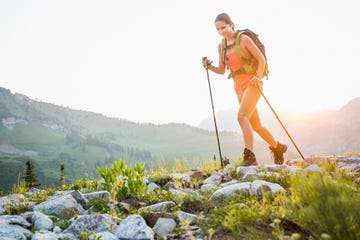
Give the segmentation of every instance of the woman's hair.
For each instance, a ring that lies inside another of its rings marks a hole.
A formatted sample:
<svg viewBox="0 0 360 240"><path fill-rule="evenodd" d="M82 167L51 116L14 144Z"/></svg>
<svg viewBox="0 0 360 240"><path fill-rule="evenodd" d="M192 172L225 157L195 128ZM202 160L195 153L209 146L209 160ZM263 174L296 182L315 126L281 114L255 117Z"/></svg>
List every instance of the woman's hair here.
<svg viewBox="0 0 360 240"><path fill-rule="evenodd" d="M226 23L227 24L233 25L233 26L235 25L228 14L226 13L222 13L218 15L217 16L215 20L215 22L220 21L222 21Z"/></svg>

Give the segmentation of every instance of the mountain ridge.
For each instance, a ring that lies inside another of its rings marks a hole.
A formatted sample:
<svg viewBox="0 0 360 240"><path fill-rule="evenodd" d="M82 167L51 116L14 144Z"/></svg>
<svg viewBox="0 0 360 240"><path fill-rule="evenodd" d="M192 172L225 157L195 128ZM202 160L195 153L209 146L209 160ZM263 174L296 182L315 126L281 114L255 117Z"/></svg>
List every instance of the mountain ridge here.
<svg viewBox="0 0 360 240"><path fill-rule="evenodd" d="M177 159L187 159L190 163L195 160L204 161L210 161L217 152L215 133L182 123L153 124L149 123L137 123L122 119L110 118L98 113L80 110L75 110L49 103L33 100L22 94L12 93L8 89L0 88L0 172L3 180L0 184L0 190L10 188L12 183L16 182L18 174L23 173L26 160L31 159L36 163L39 173L44 178L40 180L48 185L54 185L58 184L60 164L65 164L68 180L73 181L77 179L89 177L97 175L95 167L104 166L121 158L132 164L139 162L145 163L148 169L164 162L170 165ZM223 150L228 158L235 159L240 155L241 138L238 133L222 132L221 136L223 145ZM24 153L37 153L30 156Z"/></svg>
<svg viewBox="0 0 360 240"><path fill-rule="evenodd" d="M360 140L357 139L360 132L360 97L352 99L338 110L325 110L313 113L305 113L301 114L295 113L291 113L287 111L279 111L278 114L282 122L290 134L304 152L305 155L315 155L323 152L329 154L338 154L340 155L360 151ZM288 138L278 121L270 110L261 110L259 112L263 125L268 128L275 138L278 138L285 142L289 142ZM241 132L236 119L237 108L225 110L217 112L217 125L220 130L234 131ZM212 115L199 122L198 127L209 130L213 129Z"/></svg>

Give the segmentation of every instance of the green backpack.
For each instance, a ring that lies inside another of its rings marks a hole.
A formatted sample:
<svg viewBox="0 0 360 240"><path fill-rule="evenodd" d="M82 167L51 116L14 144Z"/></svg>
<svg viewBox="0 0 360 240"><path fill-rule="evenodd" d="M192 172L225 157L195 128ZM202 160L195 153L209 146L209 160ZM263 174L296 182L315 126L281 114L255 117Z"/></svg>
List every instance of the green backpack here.
<svg viewBox="0 0 360 240"><path fill-rule="evenodd" d="M261 51L265 58L267 60L265 50L265 48L263 44L259 39L257 34L252 31L248 29L242 29L244 30L240 30L236 31L236 33L234 49L237 54L245 63L240 69L233 72L231 70L231 72L228 78L230 78L238 74L244 73L251 74L256 72L257 68L257 62L253 57L249 58L248 59L243 56L240 45L240 35L243 34L249 36L259 49ZM223 63L225 63L225 59L227 47L226 39L223 39L221 43L221 55ZM262 77L266 77L267 80L268 76L269 71L267 62L266 63L264 71L264 72Z"/></svg>

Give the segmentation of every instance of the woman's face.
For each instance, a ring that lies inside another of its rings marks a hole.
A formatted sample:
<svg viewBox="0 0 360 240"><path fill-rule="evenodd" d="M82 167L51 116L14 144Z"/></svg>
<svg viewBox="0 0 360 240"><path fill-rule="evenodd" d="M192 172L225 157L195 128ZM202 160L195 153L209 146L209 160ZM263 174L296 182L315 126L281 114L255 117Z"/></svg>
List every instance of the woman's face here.
<svg viewBox="0 0 360 240"><path fill-rule="evenodd" d="M220 35L226 38L227 37L233 36L234 32L232 25L227 23L223 21L216 21L215 24L215 26L217 30Z"/></svg>

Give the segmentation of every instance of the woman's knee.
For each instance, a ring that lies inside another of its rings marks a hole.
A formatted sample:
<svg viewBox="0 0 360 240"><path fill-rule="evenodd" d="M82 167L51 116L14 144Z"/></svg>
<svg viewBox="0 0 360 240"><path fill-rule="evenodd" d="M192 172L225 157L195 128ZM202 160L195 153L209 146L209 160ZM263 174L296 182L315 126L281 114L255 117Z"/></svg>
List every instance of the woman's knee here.
<svg viewBox="0 0 360 240"><path fill-rule="evenodd" d="M249 123L249 119L246 115L240 114L238 114L238 119L237 119L239 124L241 125L239 126L244 126L242 125L247 124Z"/></svg>

